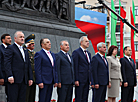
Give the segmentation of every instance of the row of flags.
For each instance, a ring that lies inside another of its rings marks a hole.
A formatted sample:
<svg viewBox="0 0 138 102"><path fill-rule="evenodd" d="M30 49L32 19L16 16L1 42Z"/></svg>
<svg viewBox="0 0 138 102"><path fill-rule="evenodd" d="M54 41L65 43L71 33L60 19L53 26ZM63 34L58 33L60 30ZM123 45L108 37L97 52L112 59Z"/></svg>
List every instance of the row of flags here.
<svg viewBox="0 0 138 102"><path fill-rule="evenodd" d="M117 16L112 13L111 14L111 45L113 45L117 46L116 37L115 33L116 31L117 17ZM124 24L121 19L120 21L120 58L121 58L125 55L123 53L124 43L124 39L122 38L124 38L123 34L124 36L123 32L123 28ZM132 54L131 58L134 59L134 63L135 61L135 48L134 44L135 32L132 28L131 31L131 44ZM135 8L134 1L132 0L132 7L130 7L130 9L131 23L134 27L135 25ZM126 17L126 11L122 8L120 0L119 1L119 9L120 13L119 11L121 17L125 19ZM115 8L113 0L111 0L111 10L112 8L115 12Z"/></svg>

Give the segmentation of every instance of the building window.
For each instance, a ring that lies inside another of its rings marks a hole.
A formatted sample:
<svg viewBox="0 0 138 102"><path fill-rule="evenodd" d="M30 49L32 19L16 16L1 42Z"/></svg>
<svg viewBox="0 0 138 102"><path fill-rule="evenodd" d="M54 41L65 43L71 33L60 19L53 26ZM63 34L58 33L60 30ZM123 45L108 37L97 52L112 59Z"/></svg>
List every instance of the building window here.
<svg viewBox="0 0 138 102"><path fill-rule="evenodd" d="M135 15L138 16L138 6L136 6L135 9Z"/></svg>
<svg viewBox="0 0 138 102"><path fill-rule="evenodd" d="M118 52L117 51L117 56L120 56L120 42L117 42Z"/></svg>
<svg viewBox="0 0 138 102"><path fill-rule="evenodd" d="M138 24L135 24L135 26L138 30Z"/></svg>
<svg viewBox="0 0 138 102"><path fill-rule="evenodd" d="M135 51L138 51L138 42L134 42L135 47Z"/></svg>
<svg viewBox="0 0 138 102"><path fill-rule="evenodd" d="M120 25L116 25L116 32L120 32Z"/></svg>

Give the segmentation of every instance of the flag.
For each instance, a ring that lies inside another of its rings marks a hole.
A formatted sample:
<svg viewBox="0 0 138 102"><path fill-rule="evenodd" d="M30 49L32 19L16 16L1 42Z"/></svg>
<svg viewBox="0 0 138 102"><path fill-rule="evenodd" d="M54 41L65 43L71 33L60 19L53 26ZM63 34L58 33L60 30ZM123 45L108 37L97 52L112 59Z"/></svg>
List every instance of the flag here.
<svg viewBox="0 0 138 102"><path fill-rule="evenodd" d="M135 63L135 53L134 40L134 31L131 27L131 45L132 53L131 57L134 61ZM131 6L130 8L130 12L131 18L131 23L134 27L135 26L134 21L132 10Z"/></svg>
<svg viewBox="0 0 138 102"><path fill-rule="evenodd" d="M123 46L124 48L123 43L124 39L123 38L123 28L124 24L120 18L120 58L124 57L123 56ZM120 10L120 16L124 18L126 17L126 13L124 9L121 7L121 3L120 0L119 0Z"/></svg>
<svg viewBox="0 0 138 102"><path fill-rule="evenodd" d="M132 10L134 21L134 25L136 20L135 15L135 8L134 1L132 0ZM136 32L134 30L134 37L135 39L135 34Z"/></svg>
<svg viewBox="0 0 138 102"><path fill-rule="evenodd" d="M116 31L116 26L117 20L117 16L111 12L111 45L113 45L117 46L116 37L115 33ZM113 0L111 0L111 9L115 11L114 3Z"/></svg>

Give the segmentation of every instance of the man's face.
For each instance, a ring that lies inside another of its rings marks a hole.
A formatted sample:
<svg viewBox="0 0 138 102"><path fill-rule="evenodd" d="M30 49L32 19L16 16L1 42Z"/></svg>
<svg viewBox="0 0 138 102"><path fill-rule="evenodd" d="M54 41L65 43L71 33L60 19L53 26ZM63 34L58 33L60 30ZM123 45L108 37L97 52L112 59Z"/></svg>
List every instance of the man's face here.
<svg viewBox="0 0 138 102"><path fill-rule="evenodd" d="M27 48L31 50L33 50L35 45L35 43L30 43Z"/></svg>
<svg viewBox="0 0 138 102"><path fill-rule="evenodd" d="M5 39L3 39L3 43L7 45L11 45L11 40L12 42L11 36L5 36Z"/></svg>
<svg viewBox="0 0 138 102"><path fill-rule="evenodd" d="M102 44L102 47L99 47L99 51L104 54L106 53L106 45L104 44Z"/></svg>
<svg viewBox="0 0 138 102"><path fill-rule="evenodd" d="M128 48L125 50L125 55L130 56L132 55L132 51L130 47L126 47Z"/></svg>
<svg viewBox="0 0 138 102"><path fill-rule="evenodd" d="M63 41L62 44L64 44L60 46L61 50L65 51L66 52L70 51L69 50L69 43L67 41Z"/></svg>
<svg viewBox="0 0 138 102"><path fill-rule="evenodd" d="M87 37L84 37L82 43L81 41L81 46L85 49L89 47L89 41Z"/></svg>
<svg viewBox="0 0 138 102"><path fill-rule="evenodd" d="M44 46L46 50L50 50L51 48L51 43L49 39L44 39Z"/></svg>
<svg viewBox="0 0 138 102"><path fill-rule="evenodd" d="M24 44L24 34L21 32L17 32L17 36L15 37L14 38L16 43L20 45L20 46Z"/></svg>

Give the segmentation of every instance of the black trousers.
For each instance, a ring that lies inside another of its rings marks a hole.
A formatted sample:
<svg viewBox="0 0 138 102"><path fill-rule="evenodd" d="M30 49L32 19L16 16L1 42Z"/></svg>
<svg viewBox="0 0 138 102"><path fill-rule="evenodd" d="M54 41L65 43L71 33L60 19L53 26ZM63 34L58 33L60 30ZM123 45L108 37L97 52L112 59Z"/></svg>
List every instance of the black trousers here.
<svg viewBox="0 0 138 102"><path fill-rule="evenodd" d="M121 102L132 102L133 100L134 90L134 86L130 86L126 87L122 86L121 89Z"/></svg>
<svg viewBox="0 0 138 102"><path fill-rule="evenodd" d="M27 85L26 98L25 102L35 102L35 98L36 88L36 84L34 83L30 86Z"/></svg>
<svg viewBox="0 0 138 102"><path fill-rule="evenodd" d="M58 98L58 102L72 102L73 86L72 84L63 84L62 83L61 88L57 88Z"/></svg>
<svg viewBox="0 0 138 102"><path fill-rule="evenodd" d="M105 102L106 93L107 85L99 85L99 88L97 89L94 88L94 102Z"/></svg>
<svg viewBox="0 0 138 102"><path fill-rule="evenodd" d="M87 83L79 83L79 86L75 86L75 102L88 102L88 98L89 88L89 82L85 82Z"/></svg>
<svg viewBox="0 0 138 102"><path fill-rule="evenodd" d="M8 98L9 102L25 102L26 90L27 85L24 83L24 81L21 83L15 83L11 84L9 83L7 84L8 92Z"/></svg>

